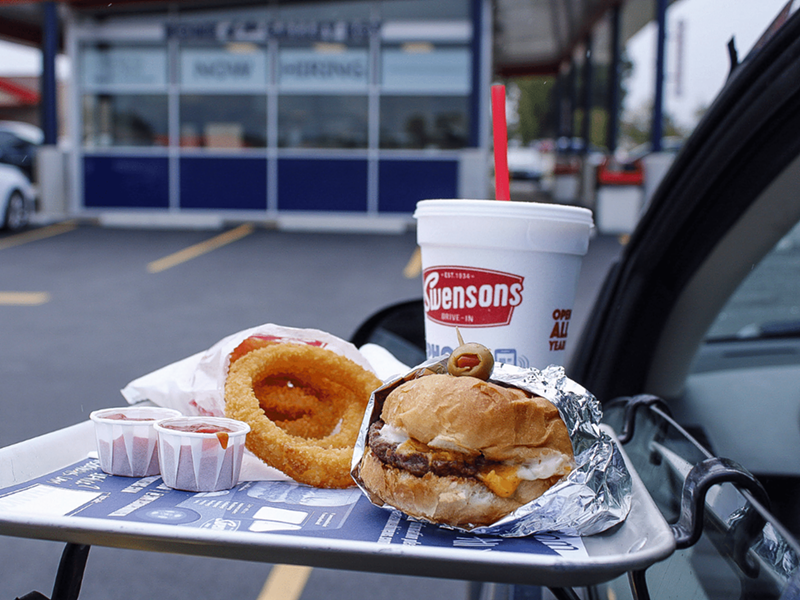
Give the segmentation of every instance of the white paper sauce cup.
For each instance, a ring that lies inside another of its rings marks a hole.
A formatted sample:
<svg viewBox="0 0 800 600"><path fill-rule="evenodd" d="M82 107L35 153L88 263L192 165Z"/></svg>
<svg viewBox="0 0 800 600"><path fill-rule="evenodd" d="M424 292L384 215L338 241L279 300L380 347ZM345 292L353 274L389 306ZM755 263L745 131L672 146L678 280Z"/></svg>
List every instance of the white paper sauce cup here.
<svg viewBox="0 0 800 600"><path fill-rule="evenodd" d="M159 439L158 445L162 479L167 486L176 489L197 492L208 492L230 489L238 483L245 445L246 435L250 430L250 426L242 421L219 417L177 417L157 422L155 426ZM187 431L202 425L226 429L220 432Z"/></svg>
<svg viewBox="0 0 800 600"><path fill-rule="evenodd" d="M482 343L493 351L497 362L541 369L552 364L563 364L578 279L593 223L591 210L579 207L550 204L485 200L420 200L414 214L417 221L417 240L421 249L427 356L431 358L450 353L458 345L457 326L465 341Z"/></svg>
<svg viewBox="0 0 800 600"><path fill-rule="evenodd" d="M91 413L90 418L94 423L98 456L102 470L108 474L132 477L142 477L156 475L160 472L157 448L157 435L153 424L160 419L181 415L180 411L158 407L120 407L99 410Z"/></svg>

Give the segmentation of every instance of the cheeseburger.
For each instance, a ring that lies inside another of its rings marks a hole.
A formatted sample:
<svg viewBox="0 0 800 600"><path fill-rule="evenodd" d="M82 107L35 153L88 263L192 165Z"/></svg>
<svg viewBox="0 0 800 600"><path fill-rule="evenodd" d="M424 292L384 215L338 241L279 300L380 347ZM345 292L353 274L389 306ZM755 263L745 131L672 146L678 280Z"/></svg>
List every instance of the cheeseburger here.
<svg viewBox="0 0 800 600"><path fill-rule="evenodd" d="M573 451L568 431L555 406L549 401L516 388L506 387L473 377L456 377L444 374L431 374L402 383L386 397L380 416L369 428L366 447L359 468L358 479L376 504L387 504L408 514L437 523L466 528L492 524L521 506L539 497L572 469L574 464Z"/></svg>

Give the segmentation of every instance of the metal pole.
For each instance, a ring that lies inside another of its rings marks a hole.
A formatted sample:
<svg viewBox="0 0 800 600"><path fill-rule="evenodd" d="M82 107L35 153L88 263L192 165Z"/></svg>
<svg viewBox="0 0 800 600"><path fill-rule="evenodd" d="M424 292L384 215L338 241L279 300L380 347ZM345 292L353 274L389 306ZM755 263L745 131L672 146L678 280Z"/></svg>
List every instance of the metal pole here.
<svg viewBox="0 0 800 600"><path fill-rule="evenodd" d="M660 152L662 148L663 124L663 108L665 61L666 19L667 0L656 0L657 40L656 75L652 127L651 134L651 147L653 152Z"/></svg>
<svg viewBox="0 0 800 600"><path fill-rule="evenodd" d="M617 4L611 10L611 61L609 67L608 90L608 124L606 145L609 152L613 154L617 148L619 132L620 92L621 39L620 31L621 27L621 5Z"/></svg>
<svg viewBox="0 0 800 600"><path fill-rule="evenodd" d="M583 81L583 118L581 134L583 139L583 153L587 153L590 145L591 135L593 84L592 36L588 35L585 41L586 46L584 56Z"/></svg>
<svg viewBox="0 0 800 600"><path fill-rule="evenodd" d="M481 144L480 127L482 120L480 108L483 89L481 84L482 54L482 45L487 42L483 38L483 2L479 0L472 0L471 4L473 28L474 32L471 45L472 57L472 79L473 83L469 101L470 113L469 146L478 148Z"/></svg>
<svg viewBox="0 0 800 600"><path fill-rule="evenodd" d="M45 145L57 145L58 132L57 113L57 89L55 64L59 43L59 27L56 2L49 0L42 3L43 12L42 63L41 90L40 101L41 121Z"/></svg>
<svg viewBox="0 0 800 600"><path fill-rule="evenodd" d="M563 74L560 70L555 79L554 91L551 97L553 102L554 112L555 134L556 139L563 137L563 123L562 114L564 98L564 79Z"/></svg>
<svg viewBox="0 0 800 600"><path fill-rule="evenodd" d="M574 135L574 127L575 109L577 105L577 66L574 58L570 60L570 68L568 76L568 108L564 115L565 121L565 133L571 139Z"/></svg>

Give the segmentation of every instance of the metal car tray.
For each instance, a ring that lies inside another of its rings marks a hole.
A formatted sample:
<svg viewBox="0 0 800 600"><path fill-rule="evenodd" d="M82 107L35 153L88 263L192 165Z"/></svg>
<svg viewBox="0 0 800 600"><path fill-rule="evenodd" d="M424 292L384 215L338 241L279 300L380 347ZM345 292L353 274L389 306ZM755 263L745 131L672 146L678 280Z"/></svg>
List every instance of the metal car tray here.
<svg viewBox="0 0 800 600"><path fill-rule="evenodd" d="M373 506L358 490L319 490L285 481L245 481L229 492L198 494L167 489L158 477L140 479L106 476L91 456L95 449L93 426L89 421L0 449L0 535L112 547L358 571L554 587L593 585L646 567L669 556L675 549L674 536L623 451L633 479L632 506L627 520L602 534L579 538L547 533L523 538L505 538L471 535L417 522L402 515Z"/></svg>

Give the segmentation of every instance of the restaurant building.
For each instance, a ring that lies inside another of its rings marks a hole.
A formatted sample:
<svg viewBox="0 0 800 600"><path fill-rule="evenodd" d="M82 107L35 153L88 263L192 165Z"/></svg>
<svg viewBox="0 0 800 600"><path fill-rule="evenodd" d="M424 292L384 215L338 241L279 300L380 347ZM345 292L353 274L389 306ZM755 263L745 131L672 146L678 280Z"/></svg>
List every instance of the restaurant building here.
<svg viewBox="0 0 800 600"><path fill-rule="evenodd" d="M69 104L69 212L86 215L118 212L181 215L205 214L224 219L267 220L289 225L306 221L407 224L418 199L486 196L488 188L491 55L491 6L486 0L382 0L314 4L227 5L224 9L200 9L178 2L167 12L127 14L73 9L64 23L67 53L71 58L73 82Z"/></svg>

